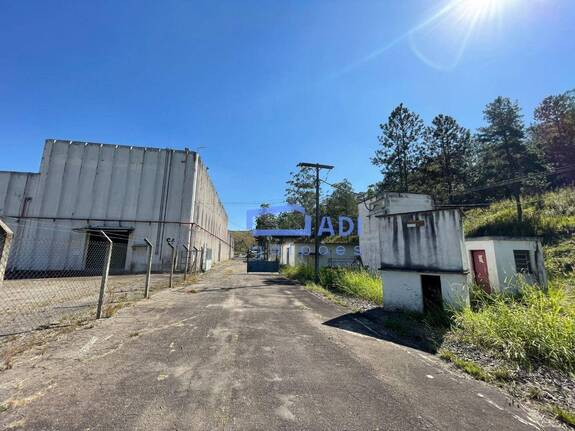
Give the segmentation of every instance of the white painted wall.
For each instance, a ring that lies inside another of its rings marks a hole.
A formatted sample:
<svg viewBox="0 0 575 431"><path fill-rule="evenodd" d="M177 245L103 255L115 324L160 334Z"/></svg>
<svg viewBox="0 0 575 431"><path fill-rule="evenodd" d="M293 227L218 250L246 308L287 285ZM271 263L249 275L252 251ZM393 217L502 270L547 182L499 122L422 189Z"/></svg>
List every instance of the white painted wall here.
<svg viewBox="0 0 575 431"><path fill-rule="evenodd" d="M333 264L337 264L340 259L343 263L351 262L354 259L359 256L359 246L356 244L335 243L321 244L319 263L321 268ZM300 265L314 265L314 243L286 243L281 245L281 264L293 266ZM288 252L289 254L289 264L288 261Z"/></svg>
<svg viewBox="0 0 575 431"><path fill-rule="evenodd" d="M381 268L386 269L414 269L443 272L450 271L465 272L468 268L465 252L462 220L460 211L456 209L441 210L382 216L380 220L379 233L379 246L381 258ZM421 224L415 227L410 227L415 221Z"/></svg>
<svg viewBox="0 0 575 431"><path fill-rule="evenodd" d="M443 303L454 308L462 308L469 304L469 293L467 285L467 278L465 274L430 273L424 272L390 271L382 271L383 293L383 300L384 308L390 310L407 310L417 312L423 312L423 296L421 284L421 275L435 275L440 277Z"/></svg>
<svg viewBox="0 0 575 431"><path fill-rule="evenodd" d="M362 231L359 236L359 243L361 251L363 264L372 269L379 269L381 262L380 235L380 219L378 216L389 214L393 214L404 213L412 211L424 211L431 210L435 207L431 196L422 194L385 192L377 197L361 203L358 206L358 217L362 227Z"/></svg>
<svg viewBox="0 0 575 431"><path fill-rule="evenodd" d="M547 285L547 278L543 258L543 249L539 240L535 238L518 238L494 237L481 237L477 238L468 238L465 243L471 269L472 265L471 250L485 250L486 254L489 276L490 285L493 290L499 292L509 289L513 290L517 289L520 277L530 284L538 284L544 287ZM529 250L532 270L532 274L519 275L516 270L513 250ZM472 269L469 275L469 281L472 282L475 276Z"/></svg>

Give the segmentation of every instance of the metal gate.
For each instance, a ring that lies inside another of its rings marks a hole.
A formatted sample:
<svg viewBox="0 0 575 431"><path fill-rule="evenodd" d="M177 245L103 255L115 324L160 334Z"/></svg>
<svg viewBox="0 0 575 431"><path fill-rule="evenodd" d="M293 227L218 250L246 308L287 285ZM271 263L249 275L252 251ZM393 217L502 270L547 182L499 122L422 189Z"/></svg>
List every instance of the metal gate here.
<svg viewBox="0 0 575 431"><path fill-rule="evenodd" d="M280 266L280 261L277 255L272 257L267 253L260 250L249 250L247 256L247 272L279 272Z"/></svg>

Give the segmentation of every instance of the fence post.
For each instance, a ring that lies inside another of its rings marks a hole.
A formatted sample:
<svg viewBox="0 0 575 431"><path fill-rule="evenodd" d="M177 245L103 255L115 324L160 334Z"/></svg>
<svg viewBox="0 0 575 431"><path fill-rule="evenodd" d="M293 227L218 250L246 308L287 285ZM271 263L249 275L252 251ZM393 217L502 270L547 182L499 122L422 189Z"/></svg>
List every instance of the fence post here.
<svg viewBox="0 0 575 431"><path fill-rule="evenodd" d="M97 308L96 318L100 320L101 316L102 308L105 290L106 290L111 260L113 243L111 239L108 237L104 231L100 231L100 234L107 240L108 244L108 250L107 248L104 264L102 273L102 277Z"/></svg>
<svg viewBox="0 0 575 431"><path fill-rule="evenodd" d="M184 281L188 280L187 279L188 272L189 268L189 256L190 256L189 252L189 248L185 245L183 245L183 247L186 251L185 265L184 268Z"/></svg>
<svg viewBox="0 0 575 431"><path fill-rule="evenodd" d="M13 237L13 233L11 229L0 219L0 285L1 287L4 278L4 274L8 263L9 252L10 250Z"/></svg>
<svg viewBox="0 0 575 431"><path fill-rule="evenodd" d="M144 298L148 299L149 297L149 292L151 273L152 266L153 248L153 244L146 238L144 238L145 243L146 241L148 251L147 258L147 270L146 274L144 294Z"/></svg>
<svg viewBox="0 0 575 431"><path fill-rule="evenodd" d="M198 254L198 250L194 245L193 247L193 259L192 268L192 272L195 273L197 272L197 266Z"/></svg>
<svg viewBox="0 0 575 431"><path fill-rule="evenodd" d="M167 241L168 246L172 249L171 256L170 274L169 279L169 288L172 288L173 284L173 278L175 262L175 252L176 250L174 246L172 245L173 239L168 238L166 241Z"/></svg>

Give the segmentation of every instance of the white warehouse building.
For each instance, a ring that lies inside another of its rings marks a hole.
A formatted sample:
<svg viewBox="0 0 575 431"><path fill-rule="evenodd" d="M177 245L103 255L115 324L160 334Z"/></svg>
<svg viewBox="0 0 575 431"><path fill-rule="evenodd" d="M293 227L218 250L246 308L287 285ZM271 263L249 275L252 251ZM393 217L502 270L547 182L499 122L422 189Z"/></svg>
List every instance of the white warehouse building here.
<svg viewBox="0 0 575 431"><path fill-rule="evenodd" d="M8 264L7 271L38 270L84 269L94 260L103 258L95 255L94 250L103 240L94 231L104 231L114 242L111 270L116 273L145 271L147 252L144 237L154 245L152 269L156 272L170 268L171 252L167 239L183 254L186 246L190 251L199 250L205 266L233 257L233 243L228 228L228 217L205 167L197 153L189 150L166 149L90 143L49 139L45 144L39 173L15 172L0 172L0 216L14 232L14 243Z"/></svg>

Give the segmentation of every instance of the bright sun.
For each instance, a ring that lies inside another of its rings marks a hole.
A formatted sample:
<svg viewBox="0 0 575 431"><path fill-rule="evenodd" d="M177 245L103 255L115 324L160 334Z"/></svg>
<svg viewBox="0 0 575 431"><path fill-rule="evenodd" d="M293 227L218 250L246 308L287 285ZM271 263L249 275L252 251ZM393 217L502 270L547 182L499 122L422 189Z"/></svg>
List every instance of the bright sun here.
<svg viewBox="0 0 575 431"><path fill-rule="evenodd" d="M461 18L465 19L478 20L486 18L491 18L499 14L503 6L511 0L456 0L455 7Z"/></svg>

